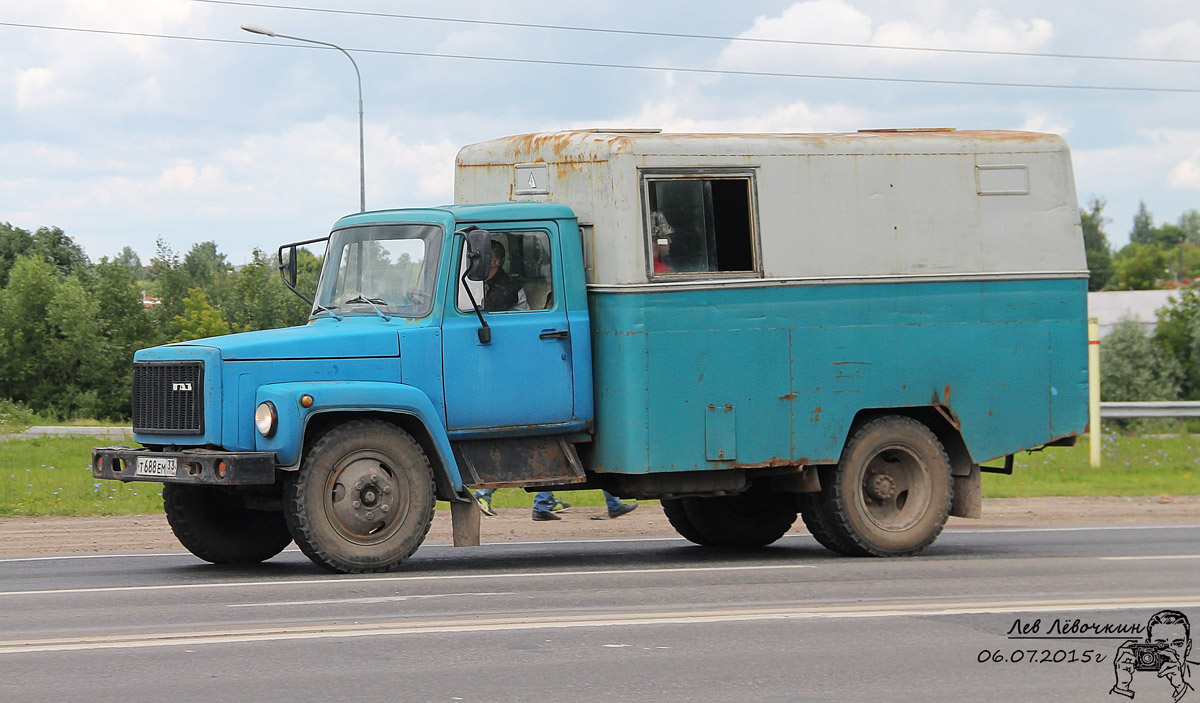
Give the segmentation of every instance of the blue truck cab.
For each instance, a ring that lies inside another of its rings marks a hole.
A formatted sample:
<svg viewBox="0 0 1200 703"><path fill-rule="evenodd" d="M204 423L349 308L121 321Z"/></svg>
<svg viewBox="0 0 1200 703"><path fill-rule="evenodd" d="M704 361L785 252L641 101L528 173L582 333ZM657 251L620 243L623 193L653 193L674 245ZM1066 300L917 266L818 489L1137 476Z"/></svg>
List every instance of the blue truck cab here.
<svg viewBox="0 0 1200 703"><path fill-rule="evenodd" d="M979 517L981 470L1011 471L1014 452L1073 441L1086 425L1086 269L1068 150L1057 136L1010 132L892 131L837 135L664 135L654 131L582 130L505 138L463 148L456 164L456 205L359 213L339 219L328 238L280 247L281 273L294 291L296 247L326 241L321 278L305 326L203 339L138 351L134 359L133 424L138 447L94 448L92 473L102 479L162 482L166 517L185 548L211 563L252 563L272 557L294 540L313 562L337 572L397 569L425 539L437 499L450 501L456 545L478 544L479 514L472 487L603 488L619 496L658 499L675 530L700 546L765 546L782 536L800 515L821 544L844 555L912 555L934 542L949 515Z"/></svg>

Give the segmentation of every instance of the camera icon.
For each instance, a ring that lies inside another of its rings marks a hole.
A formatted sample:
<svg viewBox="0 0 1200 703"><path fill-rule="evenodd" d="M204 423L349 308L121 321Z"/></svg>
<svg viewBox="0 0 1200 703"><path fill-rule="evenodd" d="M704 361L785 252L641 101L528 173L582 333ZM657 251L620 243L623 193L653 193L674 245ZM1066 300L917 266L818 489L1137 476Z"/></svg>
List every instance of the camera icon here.
<svg viewBox="0 0 1200 703"><path fill-rule="evenodd" d="M1131 643L1130 649L1134 657L1134 666L1136 671L1158 671L1168 659L1163 652L1167 647L1167 643Z"/></svg>

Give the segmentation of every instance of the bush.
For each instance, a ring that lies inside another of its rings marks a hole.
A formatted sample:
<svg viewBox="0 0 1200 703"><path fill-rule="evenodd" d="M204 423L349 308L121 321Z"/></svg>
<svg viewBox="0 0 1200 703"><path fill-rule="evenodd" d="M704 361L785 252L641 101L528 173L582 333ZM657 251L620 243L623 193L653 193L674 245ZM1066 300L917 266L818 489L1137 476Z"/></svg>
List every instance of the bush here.
<svg viewBox="0 0 1200 703"><path fill-rule="evenodd" d="M1101 391L1103 400L1120 402L1159 401L1174 401L1180 399L1183 369L1173 355L1144 333L1140 324L1131 320L1119 321L1100 346ZM1115 420L1111 423L1116 430L1145 432L1168 431L1179 428L1176 421L1134 420Z"/></svg>
<svg viewBox="0 0 1200 703"><path fill-rule="evenodd" d="M15 401L0 398L0 434L15 434L23 431L31 426L41 423L43 419L27 407Z"/></svg>

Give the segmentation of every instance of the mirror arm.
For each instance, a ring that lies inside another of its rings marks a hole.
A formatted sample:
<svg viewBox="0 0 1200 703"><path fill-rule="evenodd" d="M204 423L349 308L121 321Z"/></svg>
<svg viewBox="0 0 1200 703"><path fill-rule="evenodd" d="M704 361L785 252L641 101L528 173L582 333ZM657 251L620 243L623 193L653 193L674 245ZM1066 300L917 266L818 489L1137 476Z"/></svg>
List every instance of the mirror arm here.
<svg viewBox="0 0 1200 703"><path fill-rule="evenodd" d="M476 301L470 288L467 284L467 271L464 271L461 277L461 283L466 291L475 312L479 320L481 327L477 330L477 334L480 344L490 344L491 340L491 331L489 326L483 317L479 303Z"/></svg>
<svg viewBox="0 0 1200 703"><path fill-rule="evenodd" d="M296 255L299 247L304 245L328 240L328 237L317 238L280 246L277 251L277 257L279 273L286 287L307 302L310 306L314 304L313 300L298 290L295 286L297 275L297 266ZM283 250L290 247L293 253L287 264L283 264Z"/></svg>

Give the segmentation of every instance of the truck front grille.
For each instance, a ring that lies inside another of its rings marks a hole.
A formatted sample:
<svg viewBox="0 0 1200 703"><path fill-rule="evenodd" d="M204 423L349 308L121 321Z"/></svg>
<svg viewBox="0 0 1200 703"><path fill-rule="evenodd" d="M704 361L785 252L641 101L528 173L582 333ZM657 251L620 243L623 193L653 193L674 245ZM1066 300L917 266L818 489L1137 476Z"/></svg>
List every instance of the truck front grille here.
<svg viewBox="0 0 1200 703"><path fill-rule="evenodd" d="M133 369L133 387L132 410L134 431L139 433L195 435L204 434L204 363L200 361L181 362L135 362Z"/></svg>

